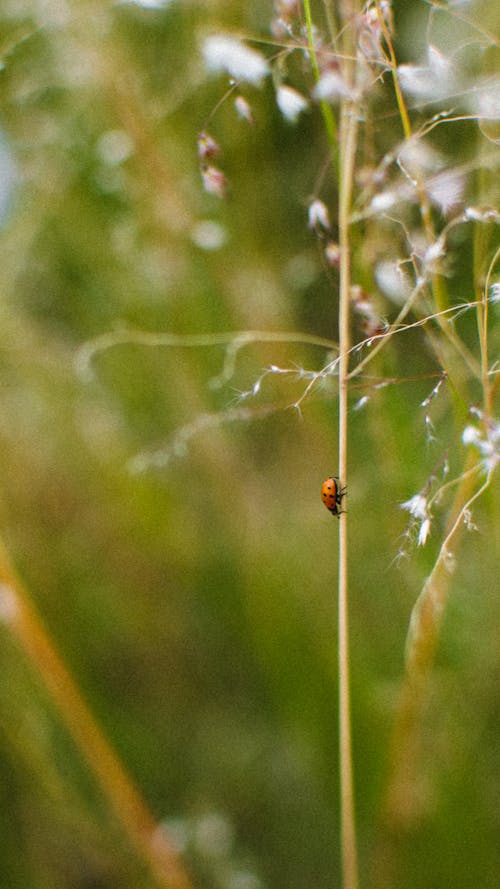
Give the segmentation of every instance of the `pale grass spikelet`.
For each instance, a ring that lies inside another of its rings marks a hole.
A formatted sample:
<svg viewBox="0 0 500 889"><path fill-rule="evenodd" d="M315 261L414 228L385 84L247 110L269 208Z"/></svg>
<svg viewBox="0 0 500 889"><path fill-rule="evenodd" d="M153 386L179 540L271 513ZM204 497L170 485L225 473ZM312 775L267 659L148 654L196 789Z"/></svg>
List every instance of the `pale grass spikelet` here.
<svg viewBox="0 0 500 889"><path fill-rule="evenodd" d="M456 568L457 562L455 554L447 547L443 547L442 554L443 564L449 575L453 574Z"/></svg>
<svg viewBox="0 0 500 889"><path fill-rule="evenodd" d="M463 217L464 221L470 221L486 223L495 222L500 222L500 215L496 210L489 208L485 209L469 206L464 211Z"/></svg>
<svg viewBox="0 0 500 889"><path fill-rule="evenodd" d="M471 445L472 444L477 445L481 438L480 432L478 428L469 424L465 428L462 434L462 441L465 446Z"/></svg>
<svg viewBox="0 0 500 889"><path fill-rule="evenodd" d="M465 509L463 513L463 522L465 526L468 531L478 531L478 526L474 522L472 518L472 513L470 509Z"/></svg>
<svg viewBox="0 0 500 889"><path fill-rule="evenodd" d="M284 38L293 36L292 27L289 21L285 18L281 16L276 16L271 23L270 30L273 37L277 40L283 40Z"/></svg>
<svg viewBox="0 0 500 889"><path fill-rule="evenodd" d="M443 373L437 384L434 387L431 392L420 404L421 407L428 407L429 405L434 399L438 394L440 389L446 379L446 375L443 371Z"/></svg>
<svg viewBox="0 0 500 889"><path fill-rule="evenodd" d="M420 493L413 496L401 504L401 509L409 512L411 516L417 519L424 520L427 516L427 500L424 495Z"/></svg>
<svg viewBox="0 0 500 889"><path fill-rule="evenodd" d="M445 240L443 236L440 236L426 248L423 257L423 262L426 268L430 271L436 270L438 261L445 255Z"/></svg>
<svg viewBox="0 0 500 889"><path fill-rule="evenodd" d="M329 231L331 227L329 212L324 202L318 199L314 199L310 204L308 208L308 227L314 230L319 230L323 229Z"/></svg>
<svg viewBox="0 0 500 889"><path fill-rule="evenodd" d="M299 117L309 106L308 100L299 92L292 87L283 84L278 87L276 93L276 99L278 107L285 119L291 123L296 123Z"/></svg>
<svg viewBox="0 0 500 889"><path fill-rule="evenodd" d="M393 207L398 201L398 196L393 190L387 190L377 194L371 199L370 208L373 213L382 213Z"/></svg>
<svg viewBox="0 0 500 889"><path fill-rule="evenodd" d="M368 3L359 17L358 28L359 33L358 42L361 53L369 60L376 60L379 64L385 62L389 68L386 55L383 49L384 25L389 33L393 32L392 4L387 0L381 0L380 4ZM384 20L381 21L381 14Z"/></svg>
<svg viewBox="0 0 500 889"><path fill-rule="evenodd" d="M436 89L435 79L430 70L425 67L408 64L403 64L398 67L397 74L402 91L414 97L423 98L435 97Z"/></svg>
<svg viewBox="0 0 500 889"><path fill-rule="evenodd" d="M224 71L233 79L239 82L244 81L259 87L270 71L267 60L257 51L248 47L238 38L225 34L214 34L204 39L202 50L205 63L209 71L216 73Z"/></svg>
<svg viewBox="0 0 500 889"><path fill-rule="evenodd" d="M454 88L455 76L452 63L445 55L431 43L428 48L428 65L435 77L441 81L445 81L450 90Z"/></svg>
<svg viewBox="0 0 500 889"><path fill-rule="evenodd" d="M372 6L362 13L360 17L358 43L361 51L367 59L379 59L382 55L382 50L381 39L383 35L382 28L376 7Z"/></svg>
<svg viewBox="0 0 500 889"><path fill-rule="evenodd" d="M431 521L429 517L426 517L422 522L420 526L418 537L418 546L424 546L426 542L430 532L431 525Z"/></svg>
<svg viewBox="0 0 500 889"><path fill-rule="evenodd" d="M313 89L312 94L313 98L318 101L325 100L331 103L336 103L346 98L354 98L353 90L347 85L339 69L334 67L327 70L323 73Z"/></svg>
<svg viewBox="0 0 500 889"><path fill-rule="evenodd" d="M204 165L201 169L201 173L204 187L206 192L222 199L227 196L228 182L223 172L218 168L213 165Z"/></svg>
<svg viewBox="0 0 500 889"><path fill-rule="evenodd" d="M473 446L478 450L482 458L482 462L485 472L489 473L493 471L500 461L500 422L488 418L484 418L481 412L477 410L472 412L479 416L484 421L481 428L471 424L467 425L463 431L462 436L462 443L466 446Z"/></svg>
<svg viewBox="0 0 500 889"><path fill-rule="evenodd" d="M456 88L456 83L453 68L449 60L434 46L430 45L428 51L428 65L422 65L402 64L397 69L397 75L402 90L414 98L426 101L431 101L442 98L454 92Z"/></svg>
<svg viewBox="0 0 500 889"><path fill-rule="evenodd" d="M428 144L424 139L413 136L405 141L398 150L396 158L398 165L403 172L410 180L414 185L417 178L423 175L431 173L435 173L443 167L445 163L444 159L440 152Z"/></svg>
<svg viewBox="0 0 500 889"><path fill-rule="evenodd" d="M427 498L421 493L415 495L408 500L401 504L401 508L409 512L411 519L410 525L405 536L412 538L418 524L417 546L424 546L429 536L431 528L431 516L428 505Z"/></svg>
<svg viewBox="0 0 500 889"><path fill-rule="evenodd" d="M251 107L249 103L243 96L239 95L234 99L234 104L236 111L241 118L252 124L255 124L255 119Z"/></svg>
<svg viewBox="0 0 500 889"><path fill-rule="evenodd" d="M300 4L300 0L277 0L274 4L274 15L271 24L271 32L274 38L278 40L293 35L293 21L298 15Z"/></svg>
<svg viewBox="0 0 500 889"><path fill-rule="evenodd" d="M350 295L351 300L355 311L366 317L372 317L374 312L373 305L370 295L363 291L359 285L352 285Z"/></svg>
<svg viewBox="0 0 500 889"><path fill-rule="evenodd" d="M325 258L329 266L333 268L338 268L340 264L341 254L341 249L339 244L329 240L325 246L324 252Z"/></svg>
<svg viewBox="0 0 500 889"><path fill-rule="evenodd" d="M429 443L436 440L434 433L434 426L431 419L429 414L427 412L424 417L424 420L426 432L426 441Z"/></svg>
<svg viewBox="0 0 500 889"><path fill-rule="evenodd" d="M491 285L490 290L490 302L495 303L500 303L500 280L499 282L495 282Z"/></svg>
<svg viewBox="0 0 500 889"><path fill-rule="evenodd" d="M400 305L404 303L410 294L410 283L407 275L401 267L400 262L396 261L384 260L375 265L375 280L381 292L393 302Z"/></svg>
<svg viewBox="0 0 500 889"><path fill-rule="evenodd" d="M350 292L350 298L353 306L353 310L362 317L362 329L366 336L370 337L381 332L384 328L384 323L377 313L373 303L372 297L367 293L358 285L352 285Z"/></svg>
<svg viewBox="0 0 500 889"><path fill-rule="evenodd" d="M355 404L353 410L357 412L361 410L369 403L370 399L370 397L366 395L363 395Z"/></svg>
<svg viewBox="0 0 500 889"><path fill-rule="evenodd" d="M199 133L197 141L198 156L203 160L211 159L217 157L220 153L220 146L212 136L208 133L203 131Z"/></svg>
<svg viewBox="0 0 500 889"><path fill-rule="evenodd" d="M464 175L459 170L447 170L431 178L426 184L426 190L433 203L437 205L445 215L456 207L461 202L465 183Z"/></svg>

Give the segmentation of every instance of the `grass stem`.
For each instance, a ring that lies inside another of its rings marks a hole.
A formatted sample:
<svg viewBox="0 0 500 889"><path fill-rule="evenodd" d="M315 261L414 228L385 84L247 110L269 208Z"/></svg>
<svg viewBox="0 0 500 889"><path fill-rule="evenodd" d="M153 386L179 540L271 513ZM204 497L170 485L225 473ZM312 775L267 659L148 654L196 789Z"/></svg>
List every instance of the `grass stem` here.
<svg viewBox="0 0 500 889"><path fill-rule="evenodd" d="M357 109L352 101L346 100L341 105L339 199L338 221L340 254L339 288L339 475L342 485L348 486L348 419L351 281L350 220L357 141L358 123ZM358 889L358 867L355 816L350 703L348 605L348 530L347 513L340 516L339 541L338 618L339 717L339 752L341 811L341 846L344 889Z"/></svg>

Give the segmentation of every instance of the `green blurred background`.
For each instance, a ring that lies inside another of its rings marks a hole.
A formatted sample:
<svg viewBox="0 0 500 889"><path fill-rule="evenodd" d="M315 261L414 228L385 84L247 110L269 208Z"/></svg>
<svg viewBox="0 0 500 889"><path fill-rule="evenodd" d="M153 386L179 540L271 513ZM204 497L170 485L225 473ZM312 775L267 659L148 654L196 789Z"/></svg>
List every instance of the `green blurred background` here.
<svg viewBox="0 0 500 889"><path fill-rule="evenodd" d="M207 127L223 148L222 166L232 186L225 202L202 191L195 140L227 87L225 77L206 77L199 42L213 28L270 38L271 2L173 2L148 9L137 4L6 0L0 5L1 329L0 441L2 487L0 505L4 542L53 638L103 729L159 821L171 829L198 888L226 889L331 889L339 885L336 642L337 524L321 505L322 479L337 471L335 380L316 388L298 413L290 407L306 388L302 378L266 376L244 422L228 413L268 365L319 370L327 359L323 348L290 343L254 344L239 352L233 377L217 389L211 382L222 370L225 347L171 348L121 344L95 355L91 380L78 376L74 365L82 344L119 326L183 334L240 330L301 331L336 340L336 273L325 270L316 238L307 228L307 205L326 161L326 142L319 112L311 110L292 128L278 114L271 84L241 90L252 106L257 125L237 120L231 99L221 106ZM432 405L435 441L428 443L421 404L436 380L419 379L378 390L364 410L351 413L349 501L354 756L362 883L371 886L378 813L388 772L388 742L402 674L404 642L411 608L436 556L447 513L438 514L428 546L395 563L407 520L399 505L420 490L446 451L454 473L463 466L462 423L445 394ZM498 488L479 501L474 516L480 532L464 537L423 723L424 754L415 766L419 805L396 847L400 878L394 889L492 889L499 884L499 775ZM1 634L0 705L0 885L6 889L123 889L155 885L134 855L33 668L4 625ZM400 337L373 367L374 374L419 377L441 370L421 330ZM395 4L402 60L420 57L425 4ZM375 114L362 151L380 156L401 138L396 114L381 117L391 86L375 99ZM165 466L132 472L131 460L174 441L176 432L209 413L218 417L209 428L201 426ZM454 300L471 299L471 240L463 240L450 280ZM373 288L372 255L385 233L366 229L355 262L358 283ZM478 127L467 122L445 147L451 163L475 156ZM311 87L306 64L295 56L288 67L290 81L306 93ZM476 320L469 312L459 331L477 357ZM327 175L321 195L334 209L336 192ZM391 317L395 309L379 295L381 311Z"/></svg>

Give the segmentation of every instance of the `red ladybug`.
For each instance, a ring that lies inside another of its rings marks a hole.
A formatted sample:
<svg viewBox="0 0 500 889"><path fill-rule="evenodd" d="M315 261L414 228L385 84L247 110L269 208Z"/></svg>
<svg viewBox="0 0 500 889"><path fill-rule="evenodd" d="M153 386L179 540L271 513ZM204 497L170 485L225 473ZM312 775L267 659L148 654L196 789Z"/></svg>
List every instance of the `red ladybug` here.
<svg viewBox="0 0 500 889"><path fill-rule="evenodd" d="M339 479L333 476L326 479L322 486L321 493L322 499L327 509L334 515L338 516L344 511L339 509L342 499L346 492L346 488L341 488Z"/></svg>

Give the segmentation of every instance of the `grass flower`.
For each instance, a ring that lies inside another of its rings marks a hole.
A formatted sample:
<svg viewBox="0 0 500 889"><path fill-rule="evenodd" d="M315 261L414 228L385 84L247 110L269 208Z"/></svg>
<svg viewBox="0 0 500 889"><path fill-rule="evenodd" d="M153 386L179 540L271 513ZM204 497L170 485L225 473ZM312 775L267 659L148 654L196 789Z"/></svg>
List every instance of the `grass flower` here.
<svg viewBox="0 0 500 889"><path fill-rule="evenodd" d="M308 208L308 222L309 228L317 231L322 229L326 231L330 231L331 225L329 213L328 209L324 203L320 199L315 199L310 204Z"/></svg>
<svg viewBox="0 0 500 889"><path fill-rule="evenodd" d="M234 102L235 108L239 116L243 119L248 121L249 123L254 124L255 120L251 107L249 103L243 96L240 95L235 98Z"/></svg>
<svg viewBox="0 0 500 889"><path fill-rule="evenodd" d="M226 34L215 34L206 38L203 43L202 50L205 63L209 71L216 73L224 71L236 81L250 83L255 86L260 86L270 70L267 61L261 53L248 47L238 39Z"/></svg>
<svg viewBox="0 0 500 889"><path fill-rule="evenodd" d="M228 182L223 172L218 168L213 165L203 165L201 169L201 173L204 187L206 192L220 198L226 198L228 187Z"/></svg>
<svg viewBox="0 0 500 889"><path fill-rule="evenodd" d="M427 517L421 523L418 535L418 546L424 546L426 542L430 532L431 525L431 521L429 517Z"/></svg>
<svg viewBox="0 0 500 889"><path fill-rule="evenodd" d="M276 98L277 104L281 112L287 121L291 123L296 123L300 115L307 110L309 103L307 99L299 92L293 88L287 85L280 85L276 92Z"/></svg>
<svg viewBox="0 0 500 889"><path fill-rule="evenodd" d="M424 520L427 516L427 500L421 493L413 496L408 500L401 504L401 509L407 511L415 518Z"/></svg>

